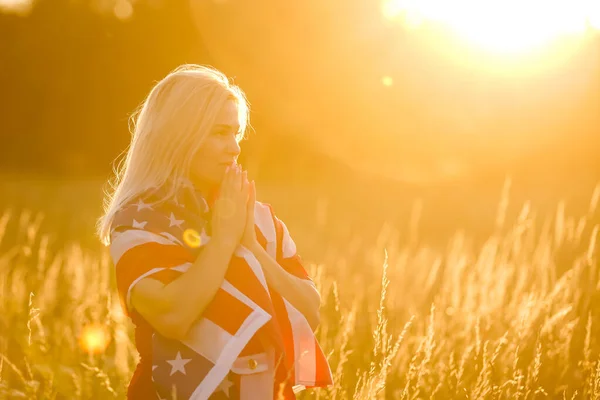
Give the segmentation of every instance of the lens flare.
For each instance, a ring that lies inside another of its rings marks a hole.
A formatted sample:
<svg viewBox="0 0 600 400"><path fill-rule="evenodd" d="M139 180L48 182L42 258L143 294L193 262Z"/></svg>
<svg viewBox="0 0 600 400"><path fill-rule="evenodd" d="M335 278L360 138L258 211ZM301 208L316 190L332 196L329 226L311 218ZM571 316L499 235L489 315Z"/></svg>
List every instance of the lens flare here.
<svg viewBox="0 0 600 400"><path fill-rule="evenodd" d="M80 347L87 352L92 354L96 354L104 352L110 342L110 335L107 328L103 325L99 324L91 324L83 327L79 340Z"/></svg>
<svg viewBox="0 0 600 400"><path fill-rule="evenodd" d="M196 230L189 228L183 232L183 239L187 245L191 247L192 248L197 248L201 246L202 244L202 240L201 236Z"/></svg>

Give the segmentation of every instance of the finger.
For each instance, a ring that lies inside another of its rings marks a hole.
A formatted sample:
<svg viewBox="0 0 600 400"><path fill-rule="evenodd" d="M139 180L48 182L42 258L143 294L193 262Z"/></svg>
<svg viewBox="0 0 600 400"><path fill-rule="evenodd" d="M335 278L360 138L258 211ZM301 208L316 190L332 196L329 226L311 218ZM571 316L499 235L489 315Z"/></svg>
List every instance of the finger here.
<svg viewBox="0 0 600 400"><path fill-rule="evenodd" d="M236 168L235 183L235 187L237 191L241 190L242 186L242 172L241 165L238 164Z"/></svg>
<svg viewBox="0 0 600 400"><path fill-rule="evenodd" d="M247 201L248 199L249 187L249 182L247 176L247 171L243 171L242 176L242 189L241 191L244 201Z"/></svg>
<svg viewBox="0 0 600 400"><path fill-rule="evenodd" d="M253 180L249 185L249 193L248 206L248 210L251 214L253 217L254 213L255 203L256 198L255 193L255 184Z"/></svg>

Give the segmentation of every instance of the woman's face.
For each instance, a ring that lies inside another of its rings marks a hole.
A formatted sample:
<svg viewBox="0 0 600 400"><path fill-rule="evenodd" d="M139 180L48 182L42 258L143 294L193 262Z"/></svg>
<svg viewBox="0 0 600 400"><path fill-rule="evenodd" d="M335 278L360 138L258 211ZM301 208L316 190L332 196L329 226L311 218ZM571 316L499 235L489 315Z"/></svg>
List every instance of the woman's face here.
<svg viewBox="0 0 600 400"><path fill-rule="evenodd" d="M233 100L228 100L218 114L215 123L196 155L192 163L191 172L192 180L201 187L213 187L220 184L226 171L227 166L237 162L237 159L240 153L240 147L236 139L240 129L237 103Z"/></svg>

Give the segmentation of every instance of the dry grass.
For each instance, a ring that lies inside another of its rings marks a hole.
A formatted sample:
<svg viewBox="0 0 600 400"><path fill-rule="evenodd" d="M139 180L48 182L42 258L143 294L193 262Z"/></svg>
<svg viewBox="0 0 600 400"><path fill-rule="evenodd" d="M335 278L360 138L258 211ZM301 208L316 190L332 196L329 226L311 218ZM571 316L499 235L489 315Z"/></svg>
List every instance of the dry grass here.
<svg viewBox="0 0 600 400"><path fill-rule="evenodd" d="M372 244L356 241L329 242L320 261L308 265L323 297L322 324L317 332L335 375L335 387L301 394L300 398L333 399L520 399L548 398L583 399L600 397L599 307L598 216L598 187L587 209L577 216L566 216L564 204L559 204L556 213L540 220L527 203L514 221L507 220L508 190L501 198L494 232L479 247L465 232L456 232L444 250L429 249L416 234L401 240L397 228L386 224ZM88 249L79 243L68 241L50 245L49 234L41 229L44 213L5 209L0 215L0 398L89 399L122 398L137 359L130 322L124 319L114 291L114 278L107 249ZM95 355L84 352L77 341L83 328L95 322L109 331L110 343L104 352ZM327 235L326 214L319 215L321 236ZM415 217L411 231L419 224Z"/></svg>

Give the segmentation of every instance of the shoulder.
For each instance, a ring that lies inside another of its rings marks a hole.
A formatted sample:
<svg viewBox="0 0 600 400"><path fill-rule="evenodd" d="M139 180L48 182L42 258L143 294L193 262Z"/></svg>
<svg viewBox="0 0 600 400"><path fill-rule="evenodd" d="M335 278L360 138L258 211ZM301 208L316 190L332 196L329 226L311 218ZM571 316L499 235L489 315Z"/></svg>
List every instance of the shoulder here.
<svg viewBox="0 0 600 400"><path fill-rule="evenodd" d="M157 203L155 199L146 195L139 195L129 201L120 207L114 214L110 230L112 236L117 231L123 231L129 229L137 229L151 231L163 229L165 224L169 223L169 216L164 203Z"/></svg>

